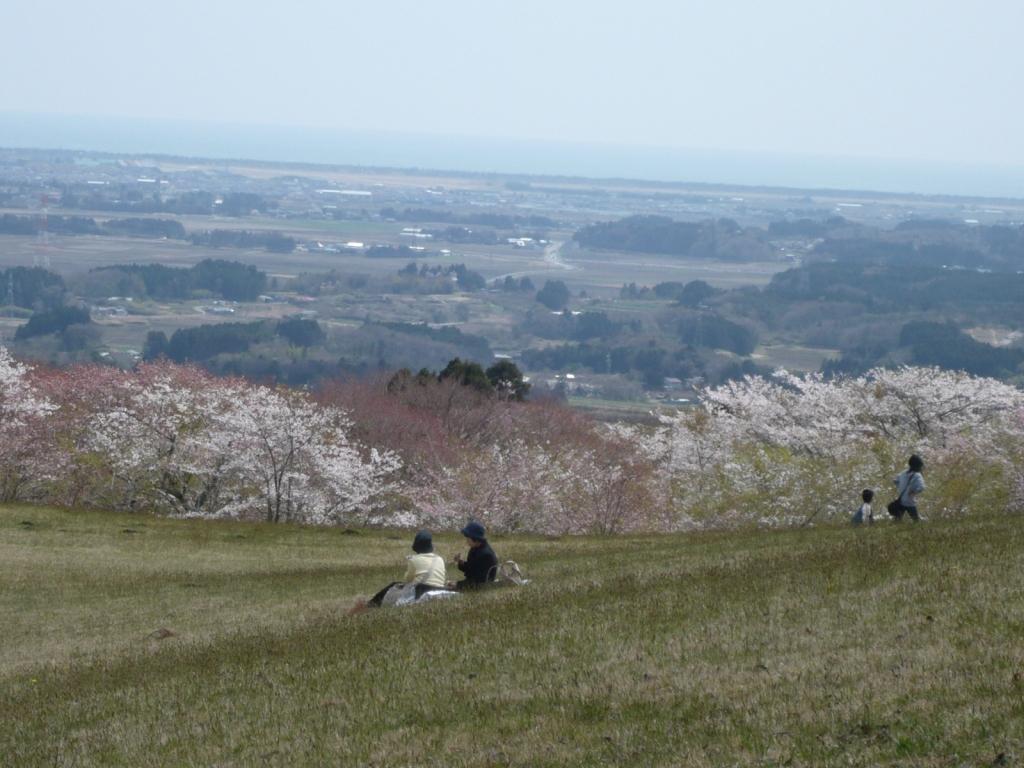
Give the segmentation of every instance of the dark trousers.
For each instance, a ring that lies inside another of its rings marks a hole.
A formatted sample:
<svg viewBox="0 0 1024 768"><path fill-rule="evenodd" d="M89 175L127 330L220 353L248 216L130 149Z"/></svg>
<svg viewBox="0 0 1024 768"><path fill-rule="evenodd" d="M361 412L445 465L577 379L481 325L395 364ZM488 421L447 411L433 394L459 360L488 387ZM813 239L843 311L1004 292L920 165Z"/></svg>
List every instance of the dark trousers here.
<svg viewBox="0 0 1024 768"><path fill-rule="evenodd" d="M403 584L404 583L399 581L390 583L373 596L368 602L368 605L380 607L385 594L394 586Z"/></svg>
<svg viewBox="0 0 1024 768"><path fill-rule="evenodd" d="M916 507L903 506L902 508L895 517L895 521L900 521L904 513L907 513L914 522L920 521L919 513Z"/></svg>

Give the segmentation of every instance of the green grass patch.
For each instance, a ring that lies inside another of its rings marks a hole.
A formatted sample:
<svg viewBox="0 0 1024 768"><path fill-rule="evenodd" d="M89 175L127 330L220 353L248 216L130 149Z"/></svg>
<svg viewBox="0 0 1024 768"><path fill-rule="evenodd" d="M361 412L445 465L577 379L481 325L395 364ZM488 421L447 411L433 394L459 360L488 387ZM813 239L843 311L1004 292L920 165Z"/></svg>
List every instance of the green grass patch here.
<svg viewBox="0 0 1024 768"><path fill-rule="evenodd" d="M577 539L496 538L499 556L515 558L534 581L523 589L494 590L445 603L345 616L351 601L400 575L411 534L196 521L10 506L0 509L0 626L4 627L0 672L0 756L15 766L342 765L346 766L1013 765L1024 757L1024 519L1006 516L856 530L840 527L784 531ZM460 547L456 536L438 535L437 550L448 557Z"/></svg>

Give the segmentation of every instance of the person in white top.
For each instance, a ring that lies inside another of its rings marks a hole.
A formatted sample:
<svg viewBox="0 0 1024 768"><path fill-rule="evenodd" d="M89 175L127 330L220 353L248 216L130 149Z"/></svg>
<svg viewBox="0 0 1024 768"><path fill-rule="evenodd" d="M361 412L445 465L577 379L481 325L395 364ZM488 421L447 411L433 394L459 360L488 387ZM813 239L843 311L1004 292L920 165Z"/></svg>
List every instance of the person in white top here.
<svg viewBox="0 0 1024 768"><path fill-rule="evenodd" d="M920 456L915 454L908 459L908 469L896 476L893 481L899 495L896 501L891 506L890 512L898 523L905 512L916 522L921 520L917 506L917 496L926 489L923 477L924 463Z"/></svg>
<svg viewBox="0 0 1024 768"><path fill-rule="evenodd" d="M445 589L446 581L446 569L444 559L433 552L432 534L426 530L421 530L415 536L412 546L414 554L407 557L408 563L403 580L390 583L367 601L357 603L352 612L357 612L368 607L380 607L386 594L393 588L402 588L409 584L415 584L415 599L419 599L424 594L431 591Z"/></svg>
<svg viewBox="0 0 1024 768"><path fill-rule="evenodd" d="M430 587L444 588L446 584L446 568L444 559L433 552L432 537L430 531L422 530L416 535L412 547L415 554L407 556L408 564L404 579L404 583L413 583Z"/></svg>

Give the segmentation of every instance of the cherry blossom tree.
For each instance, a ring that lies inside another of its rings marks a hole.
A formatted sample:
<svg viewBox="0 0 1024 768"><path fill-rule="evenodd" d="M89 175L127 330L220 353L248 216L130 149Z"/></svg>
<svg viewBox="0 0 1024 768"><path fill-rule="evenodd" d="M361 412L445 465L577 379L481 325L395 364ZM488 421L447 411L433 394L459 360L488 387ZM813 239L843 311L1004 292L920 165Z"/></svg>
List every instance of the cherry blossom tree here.
<svg viewBox="0 0 1024 768"><path fill-rule="evenodd" d="M664 418L665 429L639 438L658 461L683 508L702 503L714 521L754 519L772 524L792 523L824 511L828 514L847 511L862 487L884 488L912 451L927 455L939 488L932 498L941 498L954 462L961 463L966 455L982 473L975 489L960 483L956 502L945 505L949 512L968 510L972 494L983 492L982 482L1003 482L1002 475L1014 460L1008 448L1019 429L1011 417L1024 401L1021 391L1002 382L936 369L906 368L894 370L876 369L863 376L828 380L817 374L796 376L780 370L770 377L750 377L702 392L702 409ZM702 499L677 491L698 488Z"/></svg>
<svg viewBox="0 0 1024 768"><path fill-rule="evenodd" d="M400 468L401 462L394 453L373 449L361 451L346 435L352 424L342 410L313 404L301 393L262 387L247 387L232 399L231 407L220 412L214 418L213 428L231 449L227 468L241 479L241 486L232 507L236 513L258 505L267 521L297 520L325 524L351 513L384 490L388 478Z"/></svg>
<svg viewBox="0 0 1024 768"><path fill-rule="evenodd" d="M463 524L468 517L478 519L497 532L529 531L550 534L616 533L638 530L655 530L665 527L653 464L637 452L637 444L597 428L593 422L565 408L546 405L508 411L488 428L491 439L467 445L455 462L448 463L431 474L417 477L410 493L424 522L449 527Z"/></svg>
<svg viewBox="0 0 1024 768"><path fill-rule="evenodd" d="M163 362L141 367L134 375L122 379L104 395L105 405L91 419L87 447L105 458L115 478L123 489L122 506L132 507L144 502L183 516L217 516L225 513L232 501L230 460L231 448L224 432L215 428L215 418L231 407L244 388L240 383L216 380L195 368Z"/></svg>
<svg viewBox="0 0 1024 768"><path fill-rule="evenodd" d="M317 395L214 377L200 369L163 362L124 371L105 366L77 366L61 370L18 363L0 346L0 501L15 499L145 510L194 517L231 517L324 524L354 523L457 528L472 516L497 531L527 531L550 534L612 533L740 524L788 525L850 511L865 486L879 490L880 503L911 452L924 455L927 466L926 514L965 514L977 509L1024 509L1024 393L1009 384L933 368L877 369L857 377L835 379L777 371L706 389L699 407L660 416L657 425L602 425L557 403L512 403L430 376L331 386Z"/></svg>
<svg viewBox="0 0 1024 768"><path fill-rule="evenodd" d="M349 439L350 421L341 409L313 404L304 393L253 385L240 380L218 379L195 368L158 362L114 381L103 395L98 392L83 446L104 461L119 492L119 506L133 508L144 505L179 515L201 517L258 517L274 522L289 520L313 523L335 522L370 501L385 489L401 463L393 453L360 447Z"/></svg>
<svg viewBox="0 0 1024 768"><path fill-rule="evenodd" d="M12 358L6 348L0 346L0 501L10 501L22 497L32 489L37 489L40 484L53 477L53 468L46 460L48 441L47 421L58 406L45 398L30 380L30 368Z"/></svg>
<svg viewBox="0 0 1024 768"><path fill-rule="evenodd" d="M47 464L53 467L53 476L47 484L47 502L72 506L84 504L108 508L123 507L120 485L114 481L107 455L90 449L93 417L98 413L111 408L123 390L123 383L131 375L113 366L77 365L62 369L38 367L32 371L34 383L47 399L60 406L47 420L48 432Z"/></svg>

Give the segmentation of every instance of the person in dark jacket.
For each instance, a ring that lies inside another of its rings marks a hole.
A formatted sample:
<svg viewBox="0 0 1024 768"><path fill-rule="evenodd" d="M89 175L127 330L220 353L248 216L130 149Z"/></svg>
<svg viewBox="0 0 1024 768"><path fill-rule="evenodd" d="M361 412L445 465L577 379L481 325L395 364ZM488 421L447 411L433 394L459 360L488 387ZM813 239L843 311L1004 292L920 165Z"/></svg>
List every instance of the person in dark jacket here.
<svg viewBox="0 0 1024 768"><path fill-rule="evenodd" d="M485 527L477 521L470 521L461 531L462 535L466 537L469 551L465 561L461 555L456 555L455 563L459 570L463 572L465 578L454 585L456 589L461 590L478 587L494 581L498 566L498 559L487 541Z"/></svg>

